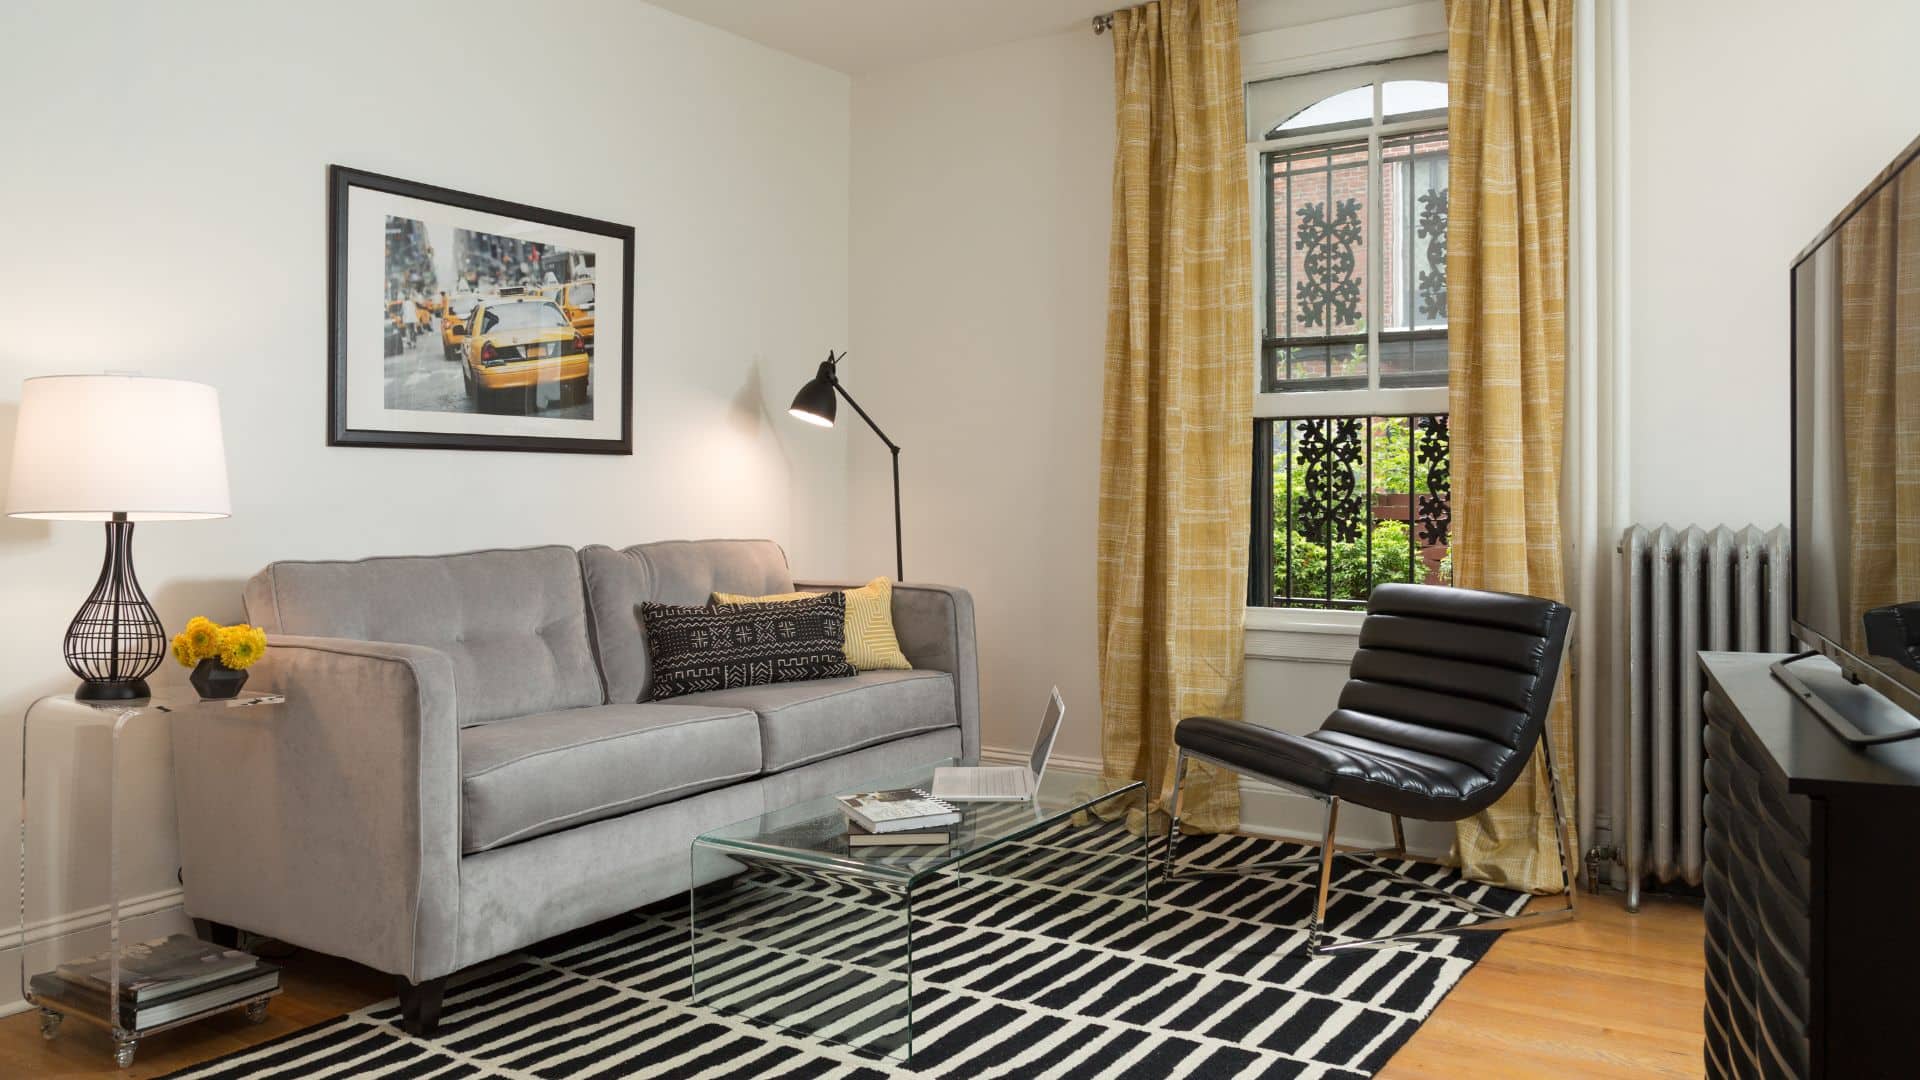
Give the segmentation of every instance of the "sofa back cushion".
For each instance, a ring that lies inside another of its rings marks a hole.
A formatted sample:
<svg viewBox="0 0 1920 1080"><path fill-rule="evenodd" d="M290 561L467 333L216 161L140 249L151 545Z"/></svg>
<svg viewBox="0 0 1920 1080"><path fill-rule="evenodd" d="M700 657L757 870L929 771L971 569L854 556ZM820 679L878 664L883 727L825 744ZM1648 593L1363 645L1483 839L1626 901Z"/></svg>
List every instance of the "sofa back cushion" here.
<svg viewBox="0 0 1920 1080"><path fill-rule="evenodd" d="M631 703L647 700L651 689L651 675L641 610L642 603L705 605L715 591L757 595L791 591L793 586L785 554L776 543L764 540L660 541L616 550L599 544L583 548L579 555L596 646L610 703Z"/></svg>
<svg viewBox="0 0 1920 1080"><path fill-rule="evenodd" d="M352 561L274 563L253 577L244 593L249 620L273 633L417 644L441 650L453 660L458 720L464 726L528 714L604 703L604 691L591 648L579 559L571 547L551 546L434 556L381 557Z"/></svg>

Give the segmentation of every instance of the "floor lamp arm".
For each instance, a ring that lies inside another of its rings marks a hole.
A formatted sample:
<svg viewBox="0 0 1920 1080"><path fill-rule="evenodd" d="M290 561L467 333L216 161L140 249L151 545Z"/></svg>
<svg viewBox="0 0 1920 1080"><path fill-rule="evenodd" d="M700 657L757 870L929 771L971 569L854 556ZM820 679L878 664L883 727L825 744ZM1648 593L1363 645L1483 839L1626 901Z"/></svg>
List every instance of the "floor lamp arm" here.
<svg viewBox="0 0 1920 1080"><path fill-rule="evenodd" d="M889 450L891 457L896 548L896 581L904 581L903 542L899 466L900 446L892 441L836 378L834 384L836 391L853 409Z"/></svg>

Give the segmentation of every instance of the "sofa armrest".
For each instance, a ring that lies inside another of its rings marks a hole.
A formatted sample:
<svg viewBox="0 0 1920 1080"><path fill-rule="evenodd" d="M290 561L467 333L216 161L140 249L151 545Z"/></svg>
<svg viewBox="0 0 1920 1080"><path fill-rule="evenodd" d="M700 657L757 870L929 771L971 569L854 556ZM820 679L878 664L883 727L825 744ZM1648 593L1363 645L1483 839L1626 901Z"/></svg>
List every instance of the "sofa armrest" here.
<svg viewBox="0 0 1920 1080"><path fill-rule="evenodd" d="M450 973L456 953L461 832L458 735L452 660L427 646L274 635L252 681L287 694L286 705L264 709L189 708L176 713L172 727L180 847L188 913L363 963L419 982Z"/></svg>
<svg viewBox="0 0 1920 1080"><path fill-rule="evenodd" d="M962 731L962 757L970 763L978 760L980 748L980 703L977 648L973 603L969 591L953 586L897 582L892 585L891 614L900 648L914 668L949 672L953 676L957 715ZM858 588L865 583L795 582L796 590L826 590Z"/></svg>

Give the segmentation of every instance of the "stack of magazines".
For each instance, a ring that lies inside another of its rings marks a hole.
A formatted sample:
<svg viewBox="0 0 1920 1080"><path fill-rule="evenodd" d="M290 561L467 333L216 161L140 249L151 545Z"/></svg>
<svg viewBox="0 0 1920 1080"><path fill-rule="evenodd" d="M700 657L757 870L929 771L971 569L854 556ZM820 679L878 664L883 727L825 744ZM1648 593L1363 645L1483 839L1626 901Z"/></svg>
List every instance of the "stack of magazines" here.
<svg viewBox="0 0 1920 1080"><path fill-rule="evenodd" d="M837 796L849 822L848 847L944 844L950 842L949 827L960 821L960 814L953 806L919 789L894 789Z"/></svg>
<svg viewBox="0 0 1920 1080"><path fill-rule="evenodd" d="M247 953L215 946L182 933L125 947L121 951L118 1025L125 1030L145 1030L274 991L279 986L279 969ZM55 970L32 976L29 987L36 1002L58 1010L62 1005L103 1019L107 1013L110 982L110 952L58 965Z"/></svg>

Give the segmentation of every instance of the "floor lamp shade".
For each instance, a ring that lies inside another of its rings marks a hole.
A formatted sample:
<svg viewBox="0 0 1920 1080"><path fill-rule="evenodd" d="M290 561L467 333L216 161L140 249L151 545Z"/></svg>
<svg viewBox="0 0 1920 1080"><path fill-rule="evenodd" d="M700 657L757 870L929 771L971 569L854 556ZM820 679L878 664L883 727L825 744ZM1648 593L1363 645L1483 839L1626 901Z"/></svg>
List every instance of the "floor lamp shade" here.
<svg viewBox="0 0 1920 1080"><path fill-rule="evenodd" d="M836 394L837 380L834 360L821 363L819 372L798 391L788 412L796 418L816 426L832 427L836 419Z"/></svg>
<svg viewBox="0 0 1920 1080"><path fill-rule="evenodd" d="M4 511L12 517L105 523L108 544L99 580L68 628L64 652L69 668L84 681L75 696L85 701L145 698L150 693L145 680L164 658L168 638L134 573L130 546L135 522L191 520L229 516L230 502L217 392L210 386L186 381L119 375L74 375L29 379L23 386Z"/></svg>

